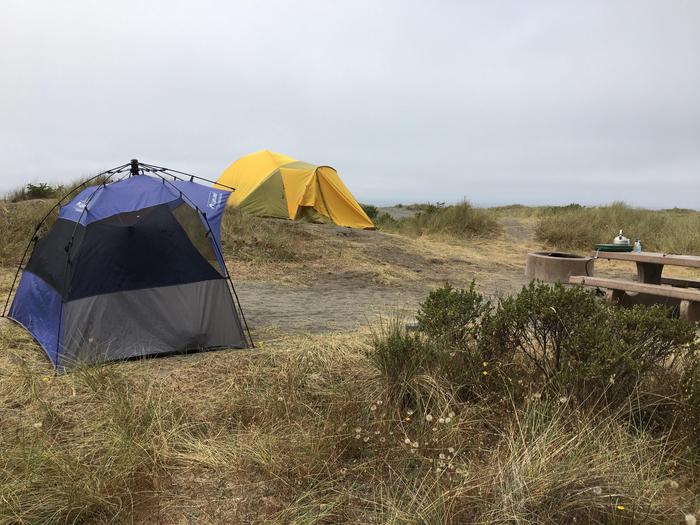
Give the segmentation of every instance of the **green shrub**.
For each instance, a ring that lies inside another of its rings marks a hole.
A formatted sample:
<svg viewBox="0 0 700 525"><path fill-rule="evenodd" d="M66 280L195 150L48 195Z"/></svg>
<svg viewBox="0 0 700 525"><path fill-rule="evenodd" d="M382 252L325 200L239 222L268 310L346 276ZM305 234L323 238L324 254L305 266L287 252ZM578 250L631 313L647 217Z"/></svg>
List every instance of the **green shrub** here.
<svg viewBox="0 0 700 525"><path fill-rule="evenodd" d="M418 399L426 394L425 379L429 378L446 386L461 399L480 400L503 394L504 377L502 372L506 363L501 359L497 359L491 349L480 345L481 325L488 318L491 308L490 302L476 291L473 282L469 289L456 289L448 284L431 292L421 304L417 317L420 334L408 332L400 320L392 320L381 325L381 329L373 334L372 344L374 348L372 359L386 380L392 397L403 406L417 407L426 404ZM422 377L423 385L419 384Z"/></svg>
<svg viewBox="0 0 700 525"><path fill-rule="evenodd" d="M533 366L534 377L542 381L543 386L561 394L571 394L580 401L605 399L608 403L619 405L625 402L639 383L649 378L657 367L662 367L671 356L681 357L688 353L689 345L695 338L695 329L688 323L670 317L664 308L638 306L631 309L625 309L605 304L592 292L579 287L565 288L561 285L551 286L540 283L532 283L515 296L502 300L488 323L482 343L502 351L512 351Z"/></svg>
<svg viewBox="0 0 700 525"><path fill-rule="evenodd" d="M420 304L417 316L418 325L419 329L430 337L436 339L442 338L451 343L463 344L468 340L476 340L480 332L482 318L490 313L491 303L475 290L475 284L472 280L469 290L455 289L448 283L431 292L425 300Z"/></svg>
<svg viewBox="0 0 700 525"><path fill-rule="evenodd" d="M44 182L35 184L29 183L24 187L15 190L6 195L6 200L13 202L17 202L34 199L44 199L56 197L61 187L54 187Z"/></svg>
<svg viewBox="0 0 700 525"><path fill-rule="evenodd" d="M377 216L373 221L378 228L390 231L395 231L399 229L399 221L386 212L380 212Z"/></svg>
<svg viewBox="0 0 700 525"><path fill-rule="evenodd" d="M360 204L360 205L367 216L373 221L378 217L379 211L377 207L373 205L367 204Z"/></svg>
<svg viewBox="0 0 700 525"><path fill-rule="evenodd" d="M51 187L48 183L42 183L35 184L29 183L26 187L26 194L28 199L39 199L50 198L55 195L55 188Z"/></svg>

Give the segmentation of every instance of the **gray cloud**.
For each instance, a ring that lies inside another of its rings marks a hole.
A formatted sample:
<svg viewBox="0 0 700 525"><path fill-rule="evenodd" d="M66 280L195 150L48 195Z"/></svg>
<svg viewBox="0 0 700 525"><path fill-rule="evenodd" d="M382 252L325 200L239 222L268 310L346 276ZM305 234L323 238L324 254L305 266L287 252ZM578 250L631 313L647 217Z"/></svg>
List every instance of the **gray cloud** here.
<svg viewBox="0 0 700 525"><path fill-rule="evenodd" d="M700 206L700 4L690 0L558 2L413 2L409 1L297 2L90 2L3 1L0 22L0 192L33 180L64 181L127 161L131 156L215 178L232 160L263 147L336 167L359 199L380 202L469 199L478 203L598 203L621 199L643 206Z"/></svg>

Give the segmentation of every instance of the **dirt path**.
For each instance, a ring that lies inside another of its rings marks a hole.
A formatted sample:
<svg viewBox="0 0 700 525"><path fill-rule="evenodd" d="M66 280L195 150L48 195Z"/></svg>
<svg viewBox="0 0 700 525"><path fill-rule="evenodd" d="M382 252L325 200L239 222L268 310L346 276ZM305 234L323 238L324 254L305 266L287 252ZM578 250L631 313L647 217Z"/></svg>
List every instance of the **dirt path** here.
<svg viewBox="0 0 700 525"><path fill-rule="evenodd" d="M340 230L331 226L308 225L315 235L326 236L344 235L359 259L364 263L318 273L310 280L301 284L282 282L278 280L239 280L236 286L247 320L253 331L298 332L315 332L353 329L366 326L379 315L391 315L399 311L408 317L412 316L418 304L429 291L449 281L456 286L467 286L474 278L481 292L494 296L509 294L518 290L525 282L523 274L525 255L532 240L528 227L513 228L509 223L500 238L456 244L420 239L416 240L380 232ZM386 271L396 276L388 282L382 278Z"/></svg>

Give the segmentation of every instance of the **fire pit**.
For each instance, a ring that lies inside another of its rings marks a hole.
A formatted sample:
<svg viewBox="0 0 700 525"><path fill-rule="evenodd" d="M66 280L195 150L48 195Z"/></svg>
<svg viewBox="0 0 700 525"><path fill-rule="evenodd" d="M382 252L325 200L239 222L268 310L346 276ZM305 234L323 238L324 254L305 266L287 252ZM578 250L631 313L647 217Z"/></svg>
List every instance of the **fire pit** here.
<svg viewBox="0 0 700 525"><path fill-rule="evenodd" d="M525 272L526 277L531 280L537 280L554 283L568 283L569 276L576 275L583 275L592 276L594 269L594 259L591 257L559 252L534 252L528 254Z"/></svg>

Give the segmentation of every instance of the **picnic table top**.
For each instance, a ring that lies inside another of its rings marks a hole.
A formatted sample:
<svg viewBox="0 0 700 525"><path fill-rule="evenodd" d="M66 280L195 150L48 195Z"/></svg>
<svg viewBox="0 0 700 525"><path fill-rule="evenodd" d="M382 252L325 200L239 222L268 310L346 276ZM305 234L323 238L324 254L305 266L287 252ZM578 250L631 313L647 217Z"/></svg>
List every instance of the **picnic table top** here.
<svg viewBox="0 0 700 525"><path fill-rule="evenodd" d="M609 252L595 251L591 254L595 257L613 260L622 260L642 263L646 263L662 265L671 265L695 268L700 268L700 256L684 255L670 254L655 252Z"/></svg>

